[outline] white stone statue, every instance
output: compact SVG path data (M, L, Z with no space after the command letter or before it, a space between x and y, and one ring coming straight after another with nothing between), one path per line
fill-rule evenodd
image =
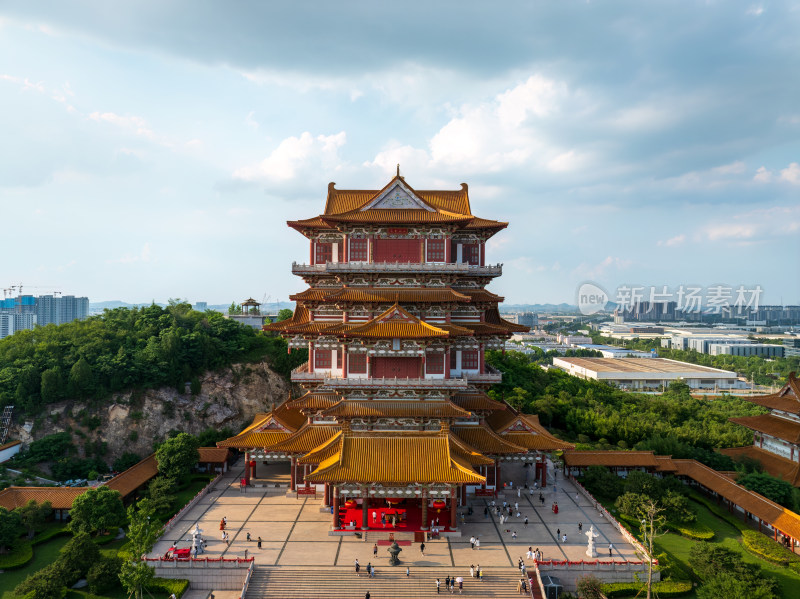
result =
M588 545L586 553L587 556L594 558L598 556L595 546L595 540L599 535L594 530L593 524L590 529L584 533L588 538Z

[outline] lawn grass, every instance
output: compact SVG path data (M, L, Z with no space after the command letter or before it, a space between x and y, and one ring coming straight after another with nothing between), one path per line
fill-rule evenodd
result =
M16 599L12 593L13 589L27 577L55 561L64 545L71 539L67 536L57 536L34 547L34 554L33 558L27 565L22 568L7 571L0 576L0 581L2 584L2 594L0 594L0 599Z

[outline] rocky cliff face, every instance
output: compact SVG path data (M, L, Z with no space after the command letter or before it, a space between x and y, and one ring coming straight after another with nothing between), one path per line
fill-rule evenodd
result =
M49 406L45 416L33 422L20 423L10 432L10 438L18 438L25 444L50 434L71 430L76 444L100 440L108 443L108 453L104 458L110 463L123 452L134 452L144 456L152 452L154 441L163 441L171 430L196 434L209 428L220 430L228 426L235 434L252 421L254 414L270 410L288 397L290 386L286 380L271 370L265 362L239 365L220 371L206 373L201 379L201 391L196 395L191 395L188 384L184 394L165 387L113 395L98 406L69 401Z

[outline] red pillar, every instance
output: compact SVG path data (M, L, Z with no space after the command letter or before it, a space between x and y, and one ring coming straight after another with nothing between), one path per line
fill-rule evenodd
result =
M255 460L251 460L252 470L252 478L256 478L257 477L256 470L256 462Z
M310 240L310 262L309 260L310 265L314 265L315 264L314 259L314 246L315 242L312 240Z
M309 341L309 349L308 372L313 374L314 370L314 343Z
M485 242L481 242L480 245L480 266L484 266L485 264Z
M291 456L290 461L290 491L296 491L296 467L295 458Z
M367 487L362 487L362 527L361 525L362 530L367 530L368 528L369 497L369 495Z
M332 525L334 529L339 528L339 514L340 502L339 487L334 485L333 492L333 504Z
M485 362L484 349L484 345L482 342L479 346L479 371L481 374L485 372Z
M244 477L247 485L249 486L251 481L250 470L250 456L249 452L245 452L245 475Z
M445 353L444 359L445 373L445 379L450 379L450 353L453 349L450 347L448 347Z
M454 531L457 527L457 506L458 500L457 491L457 487L453 487L451 491L450 498L450 509L450 529Z
M467 494L466 485L461 485L461 506L465 506L467 502Z
M421 502L421 530L428 530L428 502L426 494L426 489L423 487L421 490L421 496L420 494Z
M541 480L540 484L541 488L545 488L546 487L547 479L547 464L546 459L543 459L542 463L541 474Z

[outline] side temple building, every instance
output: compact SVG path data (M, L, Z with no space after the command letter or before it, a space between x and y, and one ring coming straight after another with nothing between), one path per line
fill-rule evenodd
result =
M286 401L271 412L257 416L250 427L218 445L246 450L248 482L257 460L290 462L291 490L316 489L332 509L332 530L381 528L376 515L400 517L406 530L427 531L433 521L457 535L456 510L469 493L492 495L502 484L502 464L509 460L523 460L535 465L536 476L544 487L546 463L542 453L572 447L549 434L534 415L522 414L485 394L488 387L502 379L485 361L486 350L503 348L506 339L529 328L503 320L497 306L504 300L485 287L502 273L502 266L486 262L486 241L508 225L472 215L466 183L457 191L416 191L398 174L382 190L340 190L330 183L323 214L287 223L309 240L309 264L292 263L292 269L309 287L292 297L297 307L291 319L263 327L285 336L291 349L307 348L310 360L293 371L291 380L306 389L304 396Z

